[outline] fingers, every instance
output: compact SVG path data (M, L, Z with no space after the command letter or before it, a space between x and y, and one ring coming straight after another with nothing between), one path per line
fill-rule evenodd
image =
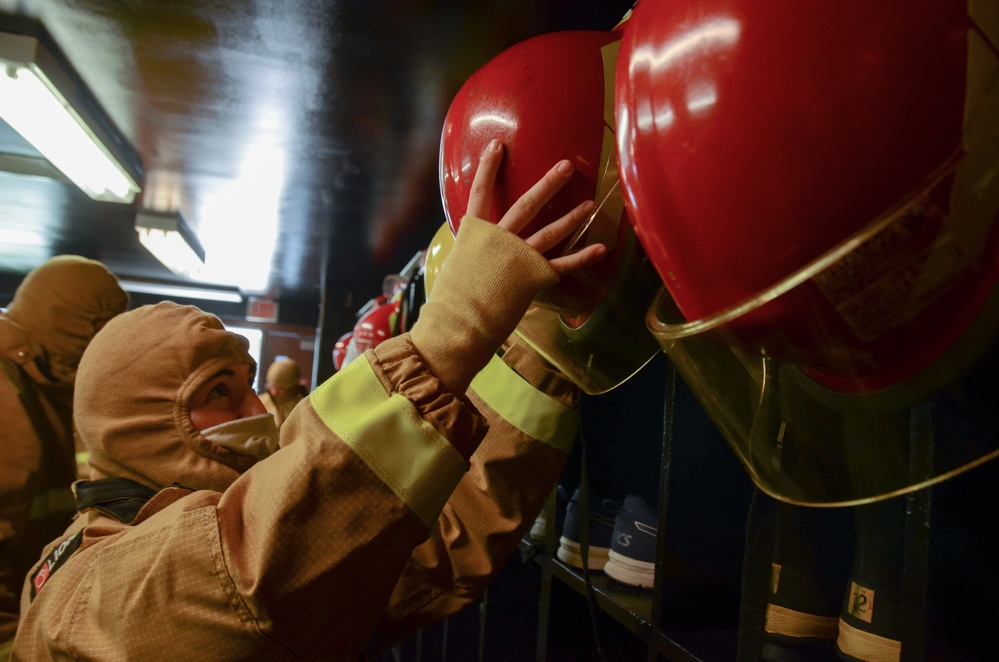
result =
M575 168L569 160L562 160L554 166L507 211L496 225L518 235L533 220L536 215L571 178ZM494 184L503 156L503 145L497 140L492 140L482 155L474 176L466 213L480 219L491 220ZM544 254L572 235L584 222L595 206L594 201L586 201L556 221L547 225L525 239L526 243L539 252ZM550 260L552 267L562 276L595 263L607 253L604 244L593 244L573 253Z
M485 220L491 220L493 189L496 175L499 169L503 154L503 144L494 138L489 144L482 155L474 176L466 212L470 216Z
M591 201L585 201L563 217L543 228L526 240L528 244L543 254L567 238L572 236L583 224L595 207L595 203ZM560 276L564 276L573 271L593 264L606 254L606 248L604 244L595 244L583 248L570 254L549 260Z
M568 255L550 260L550 263L561 278L575 271L587 267L599 261L607 252L604 244L593 244Z
M520 197L516 203L504 214L498 225L518 235L522 229L530 223L538 212L570 179L575 169L569 160L562 160L550 169L545 176Z
M565 239L573 235L589 216L595 206L594 201L585 201L579 205L567 214L537 231L533 236L525 239L529 245L539 252L546 253Z

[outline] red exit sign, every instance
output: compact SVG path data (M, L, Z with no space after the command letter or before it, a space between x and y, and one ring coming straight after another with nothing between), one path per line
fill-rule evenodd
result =
M278 318L279 304L273 300L249 297L246 318L249 321L266 322L277 322Z

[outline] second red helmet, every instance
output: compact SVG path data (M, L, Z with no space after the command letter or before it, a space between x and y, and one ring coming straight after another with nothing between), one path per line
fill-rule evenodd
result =
M617 72L616 103L618 150L625 200L639 236L687 323L701 330L726 327L728 338L764 355L793 362L821 384L840 392L863 393L892 387L937 361L977 318L996 282L999 237L994 222L999 208L997 66L994 19L963 0L854 2L823 5L786 0L768 2L708 0L696 2L642 2L625 26Z

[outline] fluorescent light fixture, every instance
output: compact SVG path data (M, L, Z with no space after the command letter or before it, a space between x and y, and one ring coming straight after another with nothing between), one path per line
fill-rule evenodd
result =
M160 212L145 210L137 214L135 224L140 243L165 266L178 275L190 277L196 275L204 265L205 251L197 237L185 222L179 212Z
M240 292L234 289L219 289L203 287L191 287L183 285L122 279L118 281L120 285L126 292L149 294L158 296L237 303L241 303L243 298Z
M0 117L30 143L71 181L95 200L130 204L140 190L141 170L138 159L56 46L39 27L37 35L0 32Z

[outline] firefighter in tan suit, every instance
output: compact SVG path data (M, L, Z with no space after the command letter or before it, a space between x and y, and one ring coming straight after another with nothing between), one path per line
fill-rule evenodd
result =
M294 408L307 394L307 390L300 383L301 374L298 364L290 359L280 359L273 362L267 370L266 377L267 388L259 396L262 403L268 412L273 415L279 430Z
M25 276L5 313L0 313L0 659L5 659L5 643L11 640L17 627L20 592L24 577L44 546L69 525L76 508L69 485L78 477L71 417L74 380L78 363L88 342L107 320L127 309L128 298L112 273L100 262L77 256L64 255L51 258Z
M78 485L79 520L51 545L26 580L21 626L14 647L14 659L176 660L291 659L349 660L387 646L478 598L542 507L557 480L578 424L575 387L518 341L505 343L535 295L568 272L601 257L603 245L550 261L541 254L578 227L593 204L585 204L525 241L517 237L538 208L570 177L571 165L562 161L495 225L478 219L491 209L491 184L503 152L497 144L483 155L474 192L454 247L415 328L370 350L325 382L297 407L281 431L281 448L269 455L274 426L250 388L255 367L242 339L224 330L218 319L192 308L165 304L137 309L109 323L82 361L75 405L80 435L91 450L92 481Z

